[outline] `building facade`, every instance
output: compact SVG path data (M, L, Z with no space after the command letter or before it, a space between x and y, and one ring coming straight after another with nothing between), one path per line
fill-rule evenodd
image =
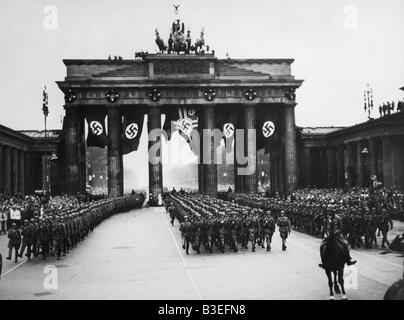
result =
M299 174L300 186L335 187L363 187L372 185L378 182L387 187L396 187L404 189L404 112L397 112L374 120L370 120L350 127L342 128L331 127L327 128L299 128L299 156L301 164Z
M0 125L0 193L8 194L31 193L41 190L57 192L61 192L63 187L60 183L60 173L57 155L60 151L61 141L60 136L61 130L53 130L47 131L46 140L44 131L27 130L25 131L16 131L4 126Z

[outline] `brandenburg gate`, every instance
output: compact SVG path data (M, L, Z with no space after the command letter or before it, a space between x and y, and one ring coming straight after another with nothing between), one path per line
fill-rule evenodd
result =
M178 120L178 108L192 109L192 114L198 117L198 132L207 129L223 130L225 124L233 129L256 129L256 136L251 138L249 134L244 141L244 150L252 150L252 156L255 160L257 149L263 148L270 153L270 172L272 189L282 192L297 187L298 173L295 116L295 90L303 83L291 74L292 59L218 59L213 52L189 45L191 41L185 40L182 48L172 36L182 31L175 30L173 25L173 33L170 37L168 49L158 36L156 40L162 53L152 54L142 53L140 58L130 59L82 60L63 60L68 72L65 79L56 83L65 94L64 145L63 165L65 192L71 194L84 191L86 183L85 129L84 120L88 121L90 133L96 138L104 137L108 152L108 192L111 197L123 194L123 153L126 133L132 129L140 135L143 120L128 127L130 117L141 119L147 114L147 132L165 127L169 120ZM213 196L217 195L217 168L211 152L211 162L198 164L199 191ZM149 158L149 191L155 198L163 192L162 163ZM247 175L236 175L237 167L242 166L235 158L235 192L257 192L257 171ZM149 148L161 144L161 132L149 144ZM165 125L161 120L162 113L166 115ZM201 148L200 157L208 151ZM161 148L156 156L161 158ZM107 125L102 124L106 117Z

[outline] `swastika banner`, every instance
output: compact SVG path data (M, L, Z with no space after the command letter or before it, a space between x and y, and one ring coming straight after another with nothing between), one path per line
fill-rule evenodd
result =
M86 113L85 117L88 125L87 146L94 146L103 148L107 145L109 141L106 130L105 121L106 113L101 110L95 111L90 111Z
M122 142L122 150L123 154L127 154L138 149L140 139L143 128L144 118L144 112L138 113L129 113L124 115L123 125Z
M264 108L257 108L256 126L257 142L257 150L264 149L264 153L269 153L272 148L275 148L275 145L278 141L281 129L281 125L279 119L279 110Z
M238 110L236 106L230 105L232 106L223 106L217 114L216 117L216 129L222 130L223 135L223 139L226 147L226 151L230 153L232 149L232 145L235 137L237 125L238 125L237 121L238 117Z

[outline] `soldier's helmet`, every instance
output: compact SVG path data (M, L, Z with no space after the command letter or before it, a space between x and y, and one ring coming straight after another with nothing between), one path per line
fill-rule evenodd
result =
M12 223L12 227L16 227L17 226L16 223Z

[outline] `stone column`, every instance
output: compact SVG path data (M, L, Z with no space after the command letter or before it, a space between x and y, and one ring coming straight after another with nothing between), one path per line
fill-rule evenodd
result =
M278 156L276 151L272 151L270 154L271 160L271 174L270 172L271 180L271 189L276 192L280 191L279 190L278 177L278 168L277 164L278 160Z
M64 145L65 153L65 192L68 194L75 194L80 191L79 163L79 152L78 148L80 139L79 134L80 128L79 130L80 121L83 121L79 114L78 110L73 108L66 109L65 122L65 147Z
M41 156L42 174L42 190L44 190L49 191L51 188L50 183L50 179L49 160L49 156L46 154L45 154Z
M203 167L204 185L204 190L206 194L216 197L217 195L217 166L214 162L215 156L215 151L213 135L210 135L210 143L203 138L204 143L203 148L204 159L209 161L209 163L204 163ZM204 119L203 128L213 130L215 127L215 111L214 106L210 105L204 107ZM207 148L210 148L210 155L209 159L207 157L209 153Z
M198 132L199 130L200 146L198 161L198 192L202 194L205 193L204 186L203 164L203 113L199 111L199 120L198 118L199 127Z
M311 150L309 147L305 147L303 150L303 172L304 186L307 187L312 185L313 184L312 179L312 165Z
M347 183L349 187L353 187L355 182L355 173L354 154L354 148L352 143L349 143L348 142L346 152L347 150L347 165L346 172L344 172L348 175L348 179Z
M344 145L339 145L337 148L336 158L337 164L336 163L337 174L336 172L337 178L337 186L340 187L344 187L345 183L345 175L344 168L345 164L344 155Z
M122 118L120 109L118 107L108 108L108 135L109 139L108 152L108 195L112 197L123 196L123 167L122 148L121 144L122 124Z
M11 152L10 147L6 146L3 147L4 159L4 189L5 193L10 194L11 192Z
M374 175L377 176L378 170L378 142L376 138L373 138L369 140L369 150L370 170L370 175ZM379 178L381 177L376 177Z
M257 183L257 161L256 138L256 110L254 105L245 105L243 110L245 134L244 135L244 149L245 155L248 155L249 159L249 165L252 172L250 175L245 175L241 178L244 180L244 192L249 193L256 193L258 188ZM252 151L250 154L250 148Z
M157 201L158 200L158 196L163 194L162 164L161 133L161 112L160 107L156 106L150 106L148 116L148 129L149 135L152 131L155 133L153 141L149 141L148 145L149 149L149 193L152 194L154 200Z
M86 151L85 128L85 123L84 118L79 122L78 129L78 135L79 139L78 148L78 153L79 175L79 184L81 193L85 193L86 191L87 180L86 165ZM54 172L53 168L56 166L50 162L49 166L50 174L50 183L52 184ZM54 189L52 185L52 192ZM57 192L57 186L56 189Z
M358 142L357 143L357 165L358 171L357 182L357 186L359 187L363 187L366 185L365 168L365 163L366 159L364 158L368 155L362 153L363 149L367 146L365 141L360 141Z
M393 169L393 185L403 190L404 188L404 136L397 136L393 137L392 151Z
M234 140L234 180L235 192L240 193L244 192L243 181L244 183L243 178L242 176L238 174L238 168L241 167L238 163L237 160L237 133L236 135L237 129L244 129L239 127L241 126L237 126L235 127Z
M284 105L284 122L285 134L284 157L284 176L285 184L284 186L286 190L290 190L294 189L297 185L297 162L296 139L295 114L294 105Z
M12 148L11 150L11 154L12 174L12 181L11 186L12 184L12 188L11 192L14 194L18 193L18 182L19 178L18 167L18 151L16 148Z
M20 150L18 153L18 192L21 193L25 193L25 166L24 151Z
M383 158L383 183L385 187L391 187L393 184L393 171L392 150L392 140L390 136L385 136L382 138Z
M337 185L337 177L336 158L336 148L334 147L328 147L327 150L327 164L328 178L327 176L328 185L332 187L336 187Z
M4 170L3 151L3 147L4 146L0 145L0 193L3 193L4 187Z

